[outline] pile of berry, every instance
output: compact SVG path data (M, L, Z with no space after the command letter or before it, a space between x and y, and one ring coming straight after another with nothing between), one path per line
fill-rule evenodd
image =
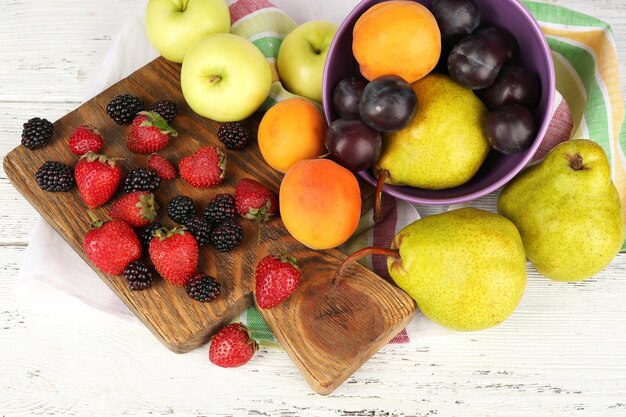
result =
M77 127L68 140L69 151L79 158L72 168L67 161L46 161L35 173L36 182L45 192L71 192L75 187L83 203L90 209L98 208L113 200L108 211L110 221L99 220L91 210L87 211L92 220L91 228L84 238L84 250L90 261L103 273L123 276L132 291L147 290L158 276L176 286L184 286L189 297L200 302L210 302L222 295L224 288L217 279L198 271L199 247L209 246L218 252L230 252L243 244L244 230L237 218L251 219L260 224L278 213L278 196L260 182L247 178L238 181L233 194L222 193L216 195L200 210L195 209L199 203L184 195L178 195L167 203L166 212L175 227L159 222L158 192L162 183L179 177L194 188L209 188L220 184L226 176L227 151L217 146L205 146L182 158L177 167L159 153L178 132L170 126L177 116L176 104L168 100L156 101L145 110L144 101L130 93L114 97L105 109L117 125L130 125L126 133L126 146L135 153L148 155L145 166L132 167L130 171L123 173L117 158L103 154L107 142L95 127L85 124ZM256 276L260 308L273 307L292 293L299 282L299 270L293 259L269 256L260 262ZM248 361L257 347L242 325L225 326L215 338L211 348L211 360L222 367L238 366ZM33 118L23 125L22 143L27 149L34 150L47 146L53 138L53 124L45 119ZM223 123L216 135L228 150L241 150L251 141L252 133L244 123ZM222 354L220 345L228 344L234 349L227 355Z

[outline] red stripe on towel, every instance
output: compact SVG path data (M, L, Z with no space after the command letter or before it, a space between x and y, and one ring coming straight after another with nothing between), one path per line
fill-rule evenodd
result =
M266 8L271 8L275 7L272 3L266 0L240 0L229 6L231 18L231 25L235 23L242 18L258 10Z
M563 99L557 108L549 125L546 133L538 149L533 157L532 162L540 160L553 148L560 143L569 139L572 133L573 127L573 119L568 105L564 99Z

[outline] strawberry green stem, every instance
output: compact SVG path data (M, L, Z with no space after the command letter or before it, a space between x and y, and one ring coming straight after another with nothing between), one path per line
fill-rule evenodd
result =
M92 210L88 210L87 212L92 222L91 225L92 228L100 228L103 224L103 223L96 215Z
M400 258L400 253L398 249L385 248L377 247L367 247L357 251L344 260L335 273L332 282L333 286L339 284L341 276L346 268L351 264L363 257L372 254L385 256L393 258Z

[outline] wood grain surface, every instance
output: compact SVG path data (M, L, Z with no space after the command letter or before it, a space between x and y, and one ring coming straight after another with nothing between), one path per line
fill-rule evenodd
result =
M505 324L483 332L420 336L412 345L386 345L329 397L315 396L285 352L265 347L245 367L223 370L209 364L205 346L184 355L173 355L143 326L82 306L71 299L57 303L32 303L34 297L17 297L14 289L25 251L40 216L14 188L0 168L0 373L0 416L108 416L131 415L316 417L323 416L380 417L413 416L530 416L623 417L626 413L626 255L621 255L597 277L587 283L560 285L544 280L529 264L527 291L515 314ZM84 0L76 3L65 0L12 0L3 3L3 22L0 29L0 156L18 146L22 123L30 117L44 115L54 121L82 103L109 48L116 45L116 32L130 20L139 22L146 0ZM552 3L589 14L613 25L623 78L626 74L626 2L619 0L548 0ZM297 0L274 0L300 22L310 19L314 11ZM496 194L474 202L474 207L493 208ZM323 4L337 3L336 9L349 10L351 1L317 0ZM424 216L434 211L423 205L417 209ZM622 92L626 97L626 84L622 82Z
M310 315L310 309L293 309L285 302L265 313L272 329L281 334L281 341L314 389L323 394L329 394L377 350L395 336L412 317L416 306L411 298L358 263L351 270L345 286L319 285L346 257L338 250L312 251L291 237L278 217L262 225L262 240L257 240L256 223L245 219L238 221L244 229L243 244L231 252L219 253L209 247L201 247L198 270L217 278L223 291L216 301L208 303L197 302L188 297L184 288L160 279L145 291L131 291L123 277L105 274L95 268L84 253L82 241L90 227L85 207L76 188L69 193L47 193L37 186L34 173L45 161L54 160L74 166L77 158L70 152L67 141L76 127L85 123L96 127L105 139L104 154L120 159L118 163L125 174L136 168L147 166L146 156L132 153L124 143L129 126L119 126L108 117L105 106L118 95L132 92L148 104L165 98L178 104L178 115L172 125L179 133L161 153L174 163L205 145L222 146L216 135L219 124L197 115L187 106L180 90L180 65L158 58L90 100L54 123L54 133L50 145L32 152L21 145L4 157L4 169L10 181L152 332L169 348L178 353L187 352L207 342L214 333L251 305L255 265L268 254L290 253L303 265L304 290L296 290L298 300L311 301L309 285L316 285L315 298L322 306L317 315ZM225 179L217 186L206 190L192 187L180 178L162 182L154 196L160 208L157 219L170 228L175 226L165 213L167 204L174 196L183 195L193 198L199 214L214 195L234 192L234 186L243 178L254 178L277 192L282 176L264 162L256 142L252 141L243 151L226 151L228 158ZM101 219L108 219L108 209L121 193L121 188L111 201L93 212ZM340 300L348 305L341 309L341 321L326 319L335 316L333 309ZM371 205L372 187L363 187L364 207ZM257 130L259 118L257 114L247 121L253 132ZM332 349L319 349L319 333ZM334 301L330 304L321 302L330 290ZM344 331L347 322L356 331Z

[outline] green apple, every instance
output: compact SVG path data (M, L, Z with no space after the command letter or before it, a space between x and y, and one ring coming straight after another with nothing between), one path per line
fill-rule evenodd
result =
M293 93L321 103L322 99L322 81L325 62L328 50L338 28L336 24L323 21L311 21L299 26L287 35L283 41L279 50L277 61L277 66L280 78L287 90Z
M230 33L230 15L228 6L225 0L149 0L146 11L146 29L149 40L162 56L171 61L181 63L188 49L207 35L215 33Z
M244 38L230 34L214 34L206 37L190 48L183 62L181 72L181 85L184 98L195 112L205 117L221 122L238 121L246 118L256 111L268 96L272 82L272 72L268 62L258 48Z

